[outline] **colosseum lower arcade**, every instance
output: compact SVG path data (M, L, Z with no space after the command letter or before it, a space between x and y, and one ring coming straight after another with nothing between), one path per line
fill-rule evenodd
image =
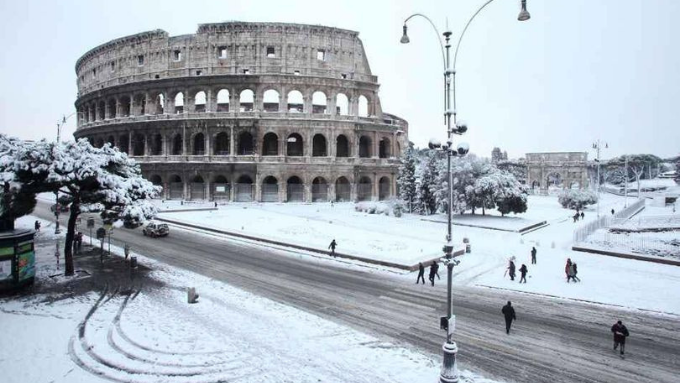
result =
M113 144L139 162L144 176L152 182L163 187L163 198L170 199L278 202L293 201L307 202L381 200L395 196L400 153L408 142L407 121L381 111L378 78L373 75L357 32L320 26L274 23L227 22L200 25L196 34L171 37L165 31L157 30L120 38L94 48L76 62L79 94L76 103L79 118L75 138L86 138L96 147Z

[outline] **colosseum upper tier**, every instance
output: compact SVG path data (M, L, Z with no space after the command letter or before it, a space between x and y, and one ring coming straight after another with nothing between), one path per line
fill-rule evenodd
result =
M87 138L95 147L110 143L139 161L144 176L155 184L162 185L164 198L175 199L286 202L346 201L387 199L395 194L400 151L407 145L408 126L407 121L381 111L378 79L372 73L358 32L321 26L277 23L226 22L200 25L196 34L171 37L161 29L116 39L94 48L77 60L76 69L79 95L75 104L79 116L75 138Z

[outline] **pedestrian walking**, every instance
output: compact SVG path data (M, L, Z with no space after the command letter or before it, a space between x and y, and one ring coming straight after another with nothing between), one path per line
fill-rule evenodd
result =
M434 263L430 266L429 277L429 279L431 283L432 286L434 286L434 278L437 272L437 269L436 262L432 262Z
M511 326L513 320L516 320L515 310L514 309L511 305L511 301L507 301L507 305L503 306L502 310L502 314L504 315L506 327L506 334L510 334L509 333Z
M424 272L425 270L424 266L421 261L419 264L419 271L416 284L420 284L419 283L422 278L422 283L425 284L424 276Z
M131 248L129 244L126 243L124 247L124 253L126 262L128 258L130 253Z
M624 353L626 336L627 337L629 336L629 332L625 325L623 325L620 319L617 323L612 326L611 331L613 333L614 341L614 346L613 348L615 352L617 348L620 344L620 354L623 358Z
M508 271L511 281L514 281L515 273L515 265L512 259L509 262Z
M571 265L572 263L570 258L568 258L565 267L565 274L567 278L567 282L569 282L570 278L570 271Z
M577 275L578 271L577 268L577 264L575 261L572 265L573 269L573 275L572 279L576 282L580 282L580 277L579 279Z
M435 261L433 265L435 269L434 271L437 278L437 279L441 279L438 273L439 267L439 266L438 262Z
M584 220L584 213L583 210L580 214L581 220Z
M531 262L532 264L536 264L537 263L536 258L537 251L535 247L532 247L531 254Z
M331 254L330 252L331 257L335 257L335 249L337 245L337 244L334 238L330 243L329 248L330 250L331 248Z
M37 219L34 224L35 232L40 231L40 227L41 225L39 221Z
M611 209L611 214L614 215L615 214L615 210L613 209Z
M573 217L573 221L575 224L578 220L579 216L578 211Z
M528 270L525 264L522 264L522 265L519 270L521 274L521 277L519 283L522 283L523 280L526 285L526 275L528 271Z

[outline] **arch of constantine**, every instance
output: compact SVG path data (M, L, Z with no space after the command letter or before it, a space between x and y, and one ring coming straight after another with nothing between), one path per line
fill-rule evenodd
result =
M587 188L588 184L587 157L588 152L553 152L549 153L526 153L527 179L527 184L532 190L539 189L546 192L550 185L560 186L563 188L570 188L578 186L579 189Z

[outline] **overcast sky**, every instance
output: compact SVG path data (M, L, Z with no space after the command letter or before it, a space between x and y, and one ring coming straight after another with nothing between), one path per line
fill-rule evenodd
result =
M602 152L604 159L625 153L652 153L666 157L680 154L680 42L680 0L528 0L531 21L518 22L519 0L497 0L486 7L472 23L461 44L457 66L458 116L469 124L469 133L455 139L469 142L472 151L487 158L494 146L499 146L515 159L529 152L560 151L592 151L591 144L596 139L607 141L610 147ZM435 32L423 18L409 21L410 45L399 44L403 20L415 11L428 15L442 33L447 21L455 44L467 20L486 0L300 1L169 0L61 1L0 0L0 44L2 51L0 58L0 132L26 139L55 138L57 120L74 112L76 89L75 61L89 49L113 39L147 30L162 29L173 35L196 33L198 24L231 20L288 22L326 25L359 31L374 75L378 75L383 110L406 119L410 125L410 140L423 147L431 137L444 138L443 111L443 64ZM72 137L76 123L73 116L66 125L62 137Z

